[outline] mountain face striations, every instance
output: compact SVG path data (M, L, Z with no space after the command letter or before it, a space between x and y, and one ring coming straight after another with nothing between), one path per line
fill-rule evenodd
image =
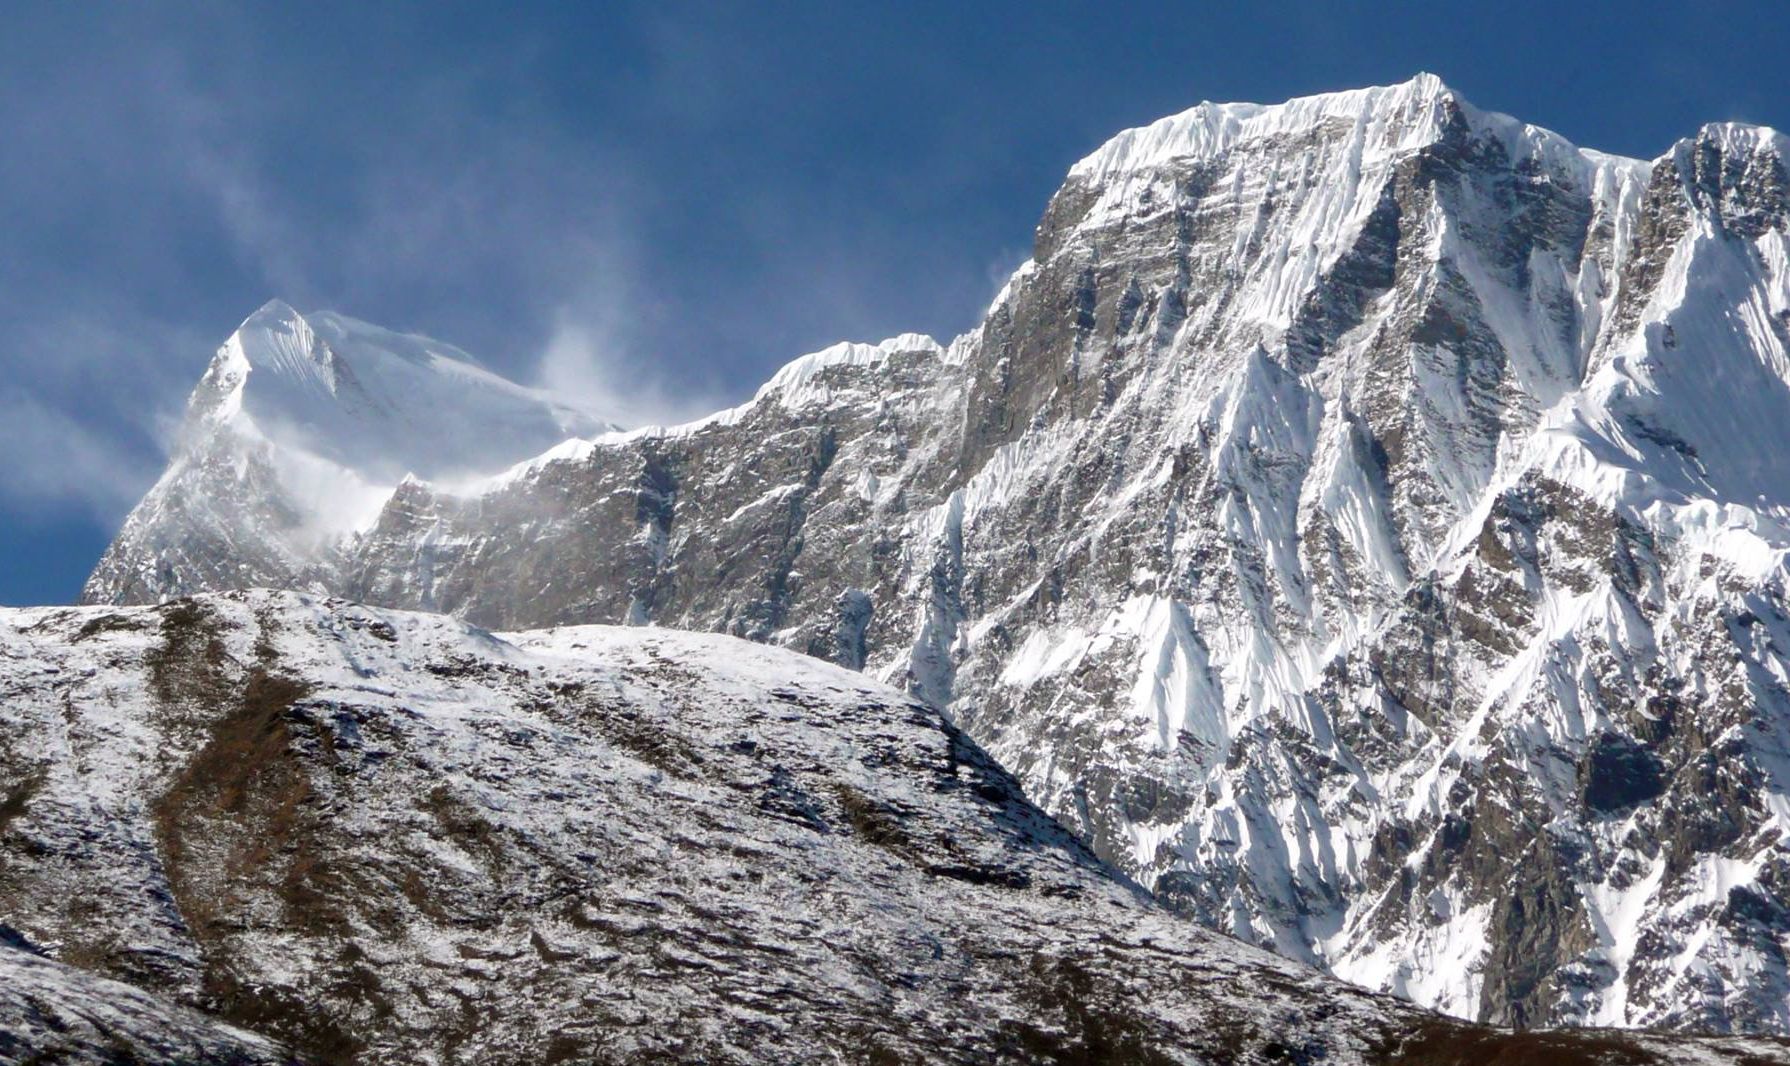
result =
M605 621L727 633L798 650L900 685L950 719L1015 775L1029 797L1174 910L1354 982L1466 1017L1519 1026L1579 1024L1743 1031L1790 1030L1790 568L1790 141L1768 129L1712 124L1651 162L1605 156L1469 103L1427 74L1403 84L1264 105L1205 105L1117 137L1073 168L1039 223L1034 250L975 329L944 346L920 336L828 349L783 368L749 403L684 427L566 434L581 416L481 379L477 397L504 396L503 434L472 400L438 425L489 447L446 470L382 407L288 386L265 338L317 336L338 383L426 342L273 306L227 343L195 395L182 448L92 576L87 600L123 604L246 585L274 585L447 614L500 630ZM365 489L351 515L309 505L311 459L350 470ZM254 411L255 435L217 411Z

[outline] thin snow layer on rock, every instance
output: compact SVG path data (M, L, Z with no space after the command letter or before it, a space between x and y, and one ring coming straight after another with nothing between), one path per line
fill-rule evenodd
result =
M942 357L947 354L932 337L909 332L877 343L844 342L799 357L784 365L757 391L751 401L684 423L612 430L587 437L566 440L554 448L517 463L503 472L484 478L438 480L433 489L465 498L500 492L539 473L548 464L585 461L619 447L681 438L736 425L765 405L777 405L793 410L854 402L858 397L836 394L833 387L842 381L835 368L877 368L905 356Z
M119 981L107 979L48 959L19 945L18 938L0 926L0 1063L56 1063L71 1066L110 1066L121 1063L162 1066L292 1066L299 1060L275 1043Z
M15 784L0 808L0 890L8 922L66 966L0 946L0 1021L23 1057L62 1045L44 1016L131 1034L155 1053L240 1039L248 1062L266 1059L267 1046L67 966L107 974L257 1026L323 1061L412 1063L584 1061L1443 1062L1547 1051L1564 1063L1790 1061L1782 1044L1599 1035L1516 1035L1462 1024L1357 989L1172 916L1022 797L1015 781L933 709L849 670L722 636L596 626L495 635L450 619L277 592L208 595L155 608L30 609L0 612L0 773Z
M256 583L327 589L376 603L443 610L492 627L622 621L731 632L862 669L938 705L1021 779L1029 795L1169 904L1210 924L1358 981L1483 1020L1754 1030L1790 1029L1790 870L1786 730L1790 730L1790 483L1781 460L1790 413L1790 191L1783 137L1750 126L1709 126L1648 164L1583 150L1420 77L1404 85L1263 105L1209 105L1115 140L1073 170L1044 213L1032 252L976 329L942 348L924 339L837 348L799 362L753 402L680 430L591 438L469 491L407 481L358 535L304 550L274 537L187 538L185 509L257 507L173 490L147 500L87 590L105 602Z
M910 333L886 340L878 344L842 343L802 357L785 365L759 390L755 398L761 400L773 397L790 407L830 399L830 391L814 387L824 383L823 371L838 366L875 367L895 353L912 352L941 353L940 346L930 337Z

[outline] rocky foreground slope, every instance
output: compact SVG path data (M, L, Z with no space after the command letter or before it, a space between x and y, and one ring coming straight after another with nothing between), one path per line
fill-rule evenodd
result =
M1524 1025L1575 1023L1766 1031L1790 1030L1790 602L1790 239L1790 141L1764 128L1713 124L1651 161L1612 158L1467 103L1432 76L1399 85L1263 105L1206 105L1119 136L1074 167L1038 226L1034 251L975 330L942 347L923 336L829 349L786 367L749 404L688 426L572 441L495 477L395 481L367 519L304 553L274 551L306 517L267 455L220 428L180 455L93 574L90 600L126 603L244 584L278 584L451 613L493 627L640 621L749 636L863 669L939 707L1016 774L1031 798L1182 913L1356 981L1461 1015Z
M0 926L0 1063L71 1066L185 1066L216 1063L234 1066L291 1066L299 1061L289 1049L236 1027L225 1025L199 1011L136 987L47 959L11 930Z
M285 593L238 593L136 609L35 609L0 612L0 918L0 1061L265 1062L287 1055L277 1044L199 1017L190 1007L285 1043L314 1063L748 1062L1459 1063L1790 1062L1787 1043L1605 1033L1511 1034L1467 1025L1352 987L1169 915L1021 796L1015 781L936 711L905 694L811 659L718 636L591 626L497 636L439 616L383 611Z

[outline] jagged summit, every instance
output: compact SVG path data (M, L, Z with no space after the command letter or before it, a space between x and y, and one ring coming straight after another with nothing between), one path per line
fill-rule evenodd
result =
M779 369L756 393L755 400L763 400L778 395L785 404L798 404L808 395L808 386L825 375L830 368L846 366L859 367L875 366L895 355L902 353L940 354L943 350L936 340L929 336L913 333L906 333L874 344L857 342L840 343L791 361Z
M253 552L262 581L310 587L303 575L317 554L368 527L405 479L471 481L490 476L566 441L615 430L614 424L546 393L515 384L484 368L466 352L430 338L391 331L330 311L303 313L275 298L247 317L218 350L192 395L167 471L131 515L89 585L119 583L152 600L168 592L179 571L220 552ZM231 584L247 582L247 571L231 565L223 573ZM140 561L151 555L164 560L153 566Z
M1781 159L1790 153L1790 138L1771 126L1737 121L1705 123L1694 138L1686 139L1694 143L1710 143L1729 148L1770 154Z

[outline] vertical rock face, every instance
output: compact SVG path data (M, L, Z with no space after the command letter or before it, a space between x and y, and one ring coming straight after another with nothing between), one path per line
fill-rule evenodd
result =
M1364 984L1462 1015L1525 1025L1556 1023L1790 1029L1790 931L1786 548L1790 548L1790 250L1786 139L1756 127L1710 126L1651 163L1605 156L1467 103L1432 78L1264 106L1208 104L1118 137L1074 167L1040 222L1034 251L975 330L942 347L922 337L837 347L791 364L744 406L684 427L587 437L480 482L407 479L368 517L301 549L279 536L219 536L187 514L203 498L231 513L286 505L238 450L200 432L94 574L89 599L120 602L237 584L315 585L371 602L444 611L495 627L620 620L728 632L801 650L898 682L942 708L1021 779L1029 795L1167 902L1206 922Z

